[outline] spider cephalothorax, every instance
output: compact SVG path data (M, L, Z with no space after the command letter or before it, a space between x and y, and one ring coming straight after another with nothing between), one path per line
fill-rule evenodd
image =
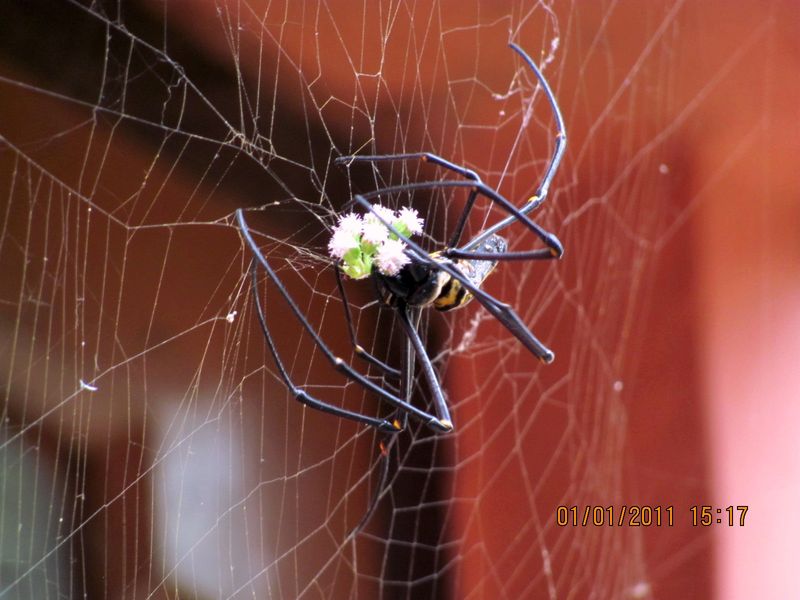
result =
M463 307L474 297L458 280L437 266L421 262L413 258L395 276L384 275L376 268L373 273L380 293L385 303L391 305L404 301L409 307L422 308L431 306L443 312ZM479 287L498 264L498 260L450 259L444 257L443 252L434 252L430 256L438 265L447 262L460 272L474 287ZM505 252L507 245L505 240L497 235L493 235L478 246L477 251L497 254Z

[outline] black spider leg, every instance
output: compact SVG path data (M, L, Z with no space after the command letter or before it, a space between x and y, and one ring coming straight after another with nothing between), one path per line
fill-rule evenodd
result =
M373 365L383 372L384 375L394 379L400 379L402 375L401 371L390 366L365 350L358 342L354 323L347 295L342 280L340 269L334 266L334 272L338 290L342 301L346 322L349 334L356 356ZM395 391L399 391L397 387L385 381L387 386L391 388Z
M366 511L355 527L349 532L348 537L352 537L362 531L372 518L388 486L392 450L397 446L399 437L393 434L386 434L380 444L380 471L377 483ZM413 378L413 347L410 339L407 335L405 339L401 379L402 396L410 402ZM398 408L394 410L391 420L397 426L399 431L403 431L407 427L408 419L408 413Z
M371 417L330 405L311 396L292 382L284 365L280 358L269 330L258 293L257 274L257 262L254 258L251 262L251 272L252 288L258 320L272 355L283 381L298 401L312 408L341 417L370 425L382 431L391 432L398 431L396 427L388 420Z
M398 302L396 309L399 319L412 345L417 358L421 364L424 375L433 394L434 407L441 423L452 429L452 423L443 390L415 325L411 317L408 305L404 302Z
M335 276L337 285L344 308L346 322L351 340L357 356L376 367L386 375L392 378L401 380L401 386L399 390L387 382L383 383L396 391L400 391L407 402L411 399L405 383L409 377L405 374L407 362L403 362L403 371L395 369L368 352L358 343L355 327L345 288L339 268L335 267ZM397 439L393 432L384 436L380 443L379 473L378 480L369 502L367 509L358 522L348 534L348 538L355 536L366 526L371 519L385 490L390 468L391 459L390 454L391 448ZM397 431L403 431L407 425L408 413L397 407L390 420L397 427ZM409 348L411 343L407 336L404 348Z
M313 397L293 383L279 356L268 328L258 295L256 261L263 268L300 323L332 366L345 377L374 393L395 407L406 411L412 416L437 431L450 431L453 427L440 422L438 418L416 407L383 389L359 373L332 352L306 318L257 246L244 218L243 209L235 210L240 230L255 257L252 273L253 292L260 324L282 378L298 401L318 410L341 417L370 425L382 431L394 433L400 430L398 426L390 421L357 413L328 404Z
M545 201L552 181L559 167L565 151L567 140L566 127L557 101L547 81L530 56L515 43L510 43L509 47L516 51L535 74L544 91L553 112L557 127L554 151L544 176L535 193L519 210L521 214L527 214L535 210ZM462 250L469 250L478 246L494 234L517 221L516 217L512 215L504 219L483 231L462 248Z
M414 346L410 337L405 337L404 351L402 359L403 374L401 383L404 397L410 403L413 391L413 384L415 369L414 350ZM417 332L421 315L421 309L409 307L410 317L414 328ZM407 415L403 414L399 416L401 430L407 426Z
M535 234L548 247L531 251L494 253L490 252L472 252L467 249L473 245L472 241L458 249L444 249L440 255L450 258L463 258L473 260L521 260L544 259L560 259L563 254L563 246L555 235L545 230L525 215L508 200L491 188L481 182L469 181L435 180L431 181L415 182L384 188L355 196L364 200L378 196L421 189L444 188L475 188L481 195L498 204L513 217L514 222L520 222Z
M394 442L393 441L386 443L382 441L381 445L380 470L379 478L366 511L357 524L348 533L347 538L351 538L359 533L366 526L373 516L383 494L387 486L388 476L390 468L390 461L389 448ZM392 440L396 440L397 436L391 435Z
M394 435L386 435L380 446L382 457L379 479L368 508L359 522L351 531L349 537L359 533L367 524L372 517L382 497L389 486L388 481L392 451L399 443L399 437ZM410 336L406 336L402 364L402 377L401 384L404 398L410 402L413 389L414 367L414 346ZM392 421L399 425L400 430L404 430L407 426L408 420L408 413L396 408ZM409 317L414 330L418 331L421 312L420 308L408 307ZM376 293L380 296L376 285Z
M554 361L554 354L535 337L525 325L511 306L496 299L476 286L450 262L435 260L417 244L402 234L390 223L386 221L373 209L371 204L362 195L354 195L354 201L369 211L395 235L407 245L406 252L412 255L414 259L433 268L443 270L456 280L471 293L474 298L480 303L533 354L543 362L548 363ZM468 183L466 182L440 182L444 183ZM376 195L373 191L370 195Z
M512 43L508 46L516 51L533 71L540 83L551 106L557 126L555 148L549 164L535 194L517 212L526 215L535 210L545 201L552 181L559 167L565 151L567 139L566 129L558 103L546 79L530 57L517 45ZM436 164L482 185L480 177L473 170L455 164L434 154L424 152L387 155L356 155L340 157L334 160L335 165L361 161L374 162L418 159ZM519 219L518 215L513 214L485 230L458 251L467 251L478 246L490 237ZM479 191L475 189L470 193L447 248L455 248L463 232ZM533 256L523 253L503 253L507 256L503 260L522 260L540 258L547 256ZM452 254L452 257L465 258L469 257Z

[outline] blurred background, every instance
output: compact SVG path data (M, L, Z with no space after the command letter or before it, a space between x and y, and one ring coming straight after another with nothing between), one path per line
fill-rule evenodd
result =
M790 598L800 594L790 566L793 540L800 536L797 424L800 420L800 182L796 167L800 144L800 13L790 1L562 2L130 1L119 3L7 1L0 10L0 598ZM413 423L388 446L388 478L381 487L381 434L300 406L282 384L255 318L247 269L251 256L232 215L243 207L258 244L308 319L337 353L355 362L326 248L329 231L356 191L453 175L416 162L336 167L338 155L430 151L470 168L518 205L533 194L555 146L556 123L536 78L506 45L515 41L541 66L560 104L568 132L567 154L536 221L560 237L567 250L561 262L502 264L485 289L512 306L558 358L541 366L479 306L424 317L420 328L448 396L457 431L440 437ZM333 371L268 280L256 282L280 353L295 383L333 404L385 417L391 409ZM404 342L390 315L374 306L372 286L346 282L361 344L396 365ZM558 525L557 507L674 507L671 525ZM440 249L466 201L462 190L387 198L417 207L426 219L426 248ZM501 216L486 202L471 215L469 236ZM536 247L522 227L505 231L512 251ZM690 507L712 506L712 524L693 524ZM729 506L748 506L743 525L726 523ZM377 492L376 511L361 532L350 536ZM424 407L431 393L418 377L412 401Z

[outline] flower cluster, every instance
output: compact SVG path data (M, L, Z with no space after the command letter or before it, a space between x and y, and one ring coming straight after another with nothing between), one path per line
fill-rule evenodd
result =
M405 237L422 232L424 222L416 210L405 207L396 212L380 205L373 205L374 213L362 216L352 212L340 217L328 246L330 255L339 260L342 271L352 279L359 279L369 276L374 264L381 273L390 276L396 275L410 260L404 252L406 244L388 229L375 214L377 214Z

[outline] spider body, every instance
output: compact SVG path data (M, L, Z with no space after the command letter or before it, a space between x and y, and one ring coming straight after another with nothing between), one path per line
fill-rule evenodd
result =
M371 355L358 341L356 329L345 290L342 273L344 257L332 264L354 355L370 365L371 373L366 375L335 354L293 299L264 254L260 251L246 222L243 208L236 211L239 230L252 251L251 278L256 315L280 376L295 398L309 407L393 434L405 429L409 417L440 433L454 430L445 394L418 330L420 311L431 306L443 312L459 308L474 299L534 356L546 364L554 359L554 353L535 337L511 306L481 289L485 280L500 262L551 260L561 259L563 248L558 238L527 217L546 200L551 182L561 161L566 146L566 132L560 109L547 81L529 56L513 42L510 47L519 54L535 75L551 107L557 126L553 154L534 195L518 206L482 181L475 171L428 152L398 154L342 156L334 160L334 164L422 161L461 177L411 182L354 195L352 200L370 216L371 235L375 235L375 225L386 227L377 237L390 237L407 259L392 276L373 270L365 275L373 279L381 305L394 313L395 321L405 335L405 349L400 370ZM349 410L318 398L295 384L278 351L271 334L259 292L258 266L266 272L267 276L330 365L347 379L394 407L394 411L386 418ZM370 203L370 199L409 193L419 190L441 190L462 188L469 193L445 249L438 252L427 251L394 226L384 207ZM505 217L482 231L465 243L459 244L475 203L479 196L506 213ZM544 246L528 250L508 252L505 239L495 234L511 225L521 225ZM419 365L431 392L431 408L415 406L411 401L415 363ZM359 217L354 215L347 223L359 225Z
M498 260L474 259L461 259L451 260L446 257L447 251L432 253L428 255L437 265L419 261L414 258L396 276L387 276L374 269L373 276L384 303L391 306L404 303L413 308L424 308L433 306L438 311L445 312L466 306L474 296L459 280L437 266L446 262L459 271L474 286L479 288L498 264ZM506 251L507 244L503 237L492 235L478 246L477 251L485 254L502 253Z

